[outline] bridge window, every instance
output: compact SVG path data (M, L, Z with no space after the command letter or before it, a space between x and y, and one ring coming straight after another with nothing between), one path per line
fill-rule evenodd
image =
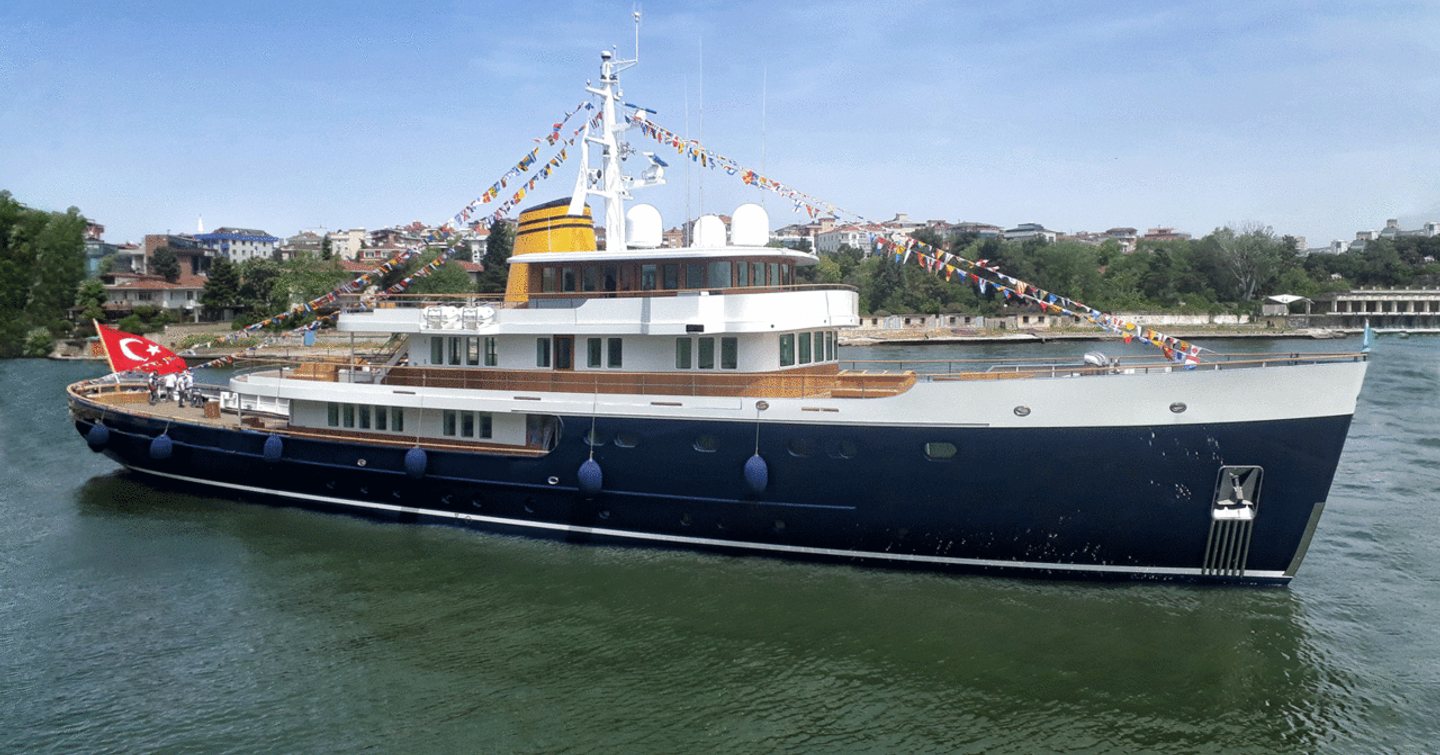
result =
M811 337L811 333L799 333L799 364L809 364L812 360Z
M749 263L751 285L755 287L762 287L766 285L765 281L766 279L765 275L766 267L764 263L760 262Z
M640 286L642 290L654 290L657 286L657 264L642 264L640 270Z
M750 266L744 262L737 262L735 265L735 286L740 287L750 287Z
M795 365L795 338L794 334L782 334L779 339L780 359L780 364L782 367Z
M723 337L721 340L721 369L738 369L738 340L734 337Z
M708 271L708 286L711 288L729 288L732 284L731 276L732 268L732 264L727 261L711 262Z
M692 366L692 350L691 339L687 338L677 338L675 352L676 356L675 363L676 369L690 369Z
M587 367L592 368L600 368L602 361L602 338L587 338Z
M669 290L674 290L679 288L679 263L667 263L662 266L663 288Z
M588 292L598 291L599 270L595 266L587 265L582 268L582 291Z
M834 361L836 358L836 333L833 331L826 331L825 336L826 361Z
M546 266L541 269L541 291L549 293L558 291L558 273L556 268L552 266Z
M705 263L688 263L685 267L685 288L692 289L703 288L705 285Z
M768 263L767 268L767 281L768 285L773 286L781 285L781 278L780 271L782 266L778 263Z
M570 266L561 267L561 290L564 292L575 292L577 288L576 269Z

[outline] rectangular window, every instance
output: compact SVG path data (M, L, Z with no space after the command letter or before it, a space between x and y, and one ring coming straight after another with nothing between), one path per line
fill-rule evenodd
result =
M622 365L622 338L609 338L607 345L607 366L610 368L620 368Z
M596 266L590 265L582 267L582 291L589 292L597 291L599 287L598 285L599 271Z
M496 337L484 337L484 365L493 367L498 365L498 357L496 347Z
M459 337L449 337L449 364L456 366L461 365L462 349L462 339Z
M577 284L575 267L566 266L561 269L561 275L562 291L567 292L573 292L577 290Z
M460 433L461 437L472 438L475 436L475 415L471 412L463 412L461 415L461 429Z
M357 426L361 429L370 429L371 425L371 407L367 405L361 405L358 408L359 421Z
M343 422L343 426L347 428L353 428L355 425L355 420L354 405L346 404L342 406Z
M480 352L479 343L480 339L477 337L466 337L466 358L465 362L467 366L478 366L480 363Z
M492 414L487 412L481 412L476 414L478 421L478 437L487 439L492 437L493 423Z
M762 287L766 285L765 280L765 264L761 262L753 262L749 264L751 285L757 287Z
M375 429L381 431L388 431L388 412L386 407L378 406L374 408L374 419Z
M675 263L671 263L662 265L663 283L663 288L669 290L674 290L679 288L679 265Z
M799 344L799 358L798 362L801 364L807 364L812 361L811 342L811 338L809 333L800 333L798 338Z
M722 369L738 369L738 341L736 337L721 337L721 363L720 365Z
M700 337L698 341L697 365L699 369L714 369L715 365L715 339L712 337Z
M735 265L735 285L738 287L750 287L750 267L748 263L738 261Z
M781 285L792 285L794 282L793 278L794 266L789 263L785 263L780 266L781 280Z
M391 421L391 427L394 432L404 432L404 410L399 407L390 407Z
M444 339L440 337L431 337L431 348L430 363L439 365L444 363Z
M689 263L685 265L685 283L684 287L688 289L697 289L705 286L705 263Z
M330 427L339 427L339 405L335 403L327 403L327 425Z
M550 339L546 338L539 338L536 342L536 366L546 368L550 367Z
M558 278L557 269L552 266L544 266L541 271L541 290L546 293L558 291Z
M602 339L598 338L587 338L587 367L592 368L600 368L602 364Z
M780 364L782 367L795 365L795 356L794 349L795 339L794 334L782 334L779 339L780 355Z
M818 331L812 333L813 343L813 351L816 362L825 362L824 333Z
M768 263L767 268L767 277L768 285L773 286L777 286L781 285L780 272L781 267L779 263Z
M641 290L654 290L657 286L657 265L653 264L641 264L640 285Z
M444 410L442 413L442 434L446 436L455 436L457 432L457 412L452 410Z
M708 275L708 286L711 288L728 288L732 286L731 277L732 266L730 262L713 262L709 264Z
M836 358L836 334L833 330L825 332L826 348L826 361L834 361Z
M676 369L690 369L692 365L691 344L691 339L687 338L676 338L675 358Z
M601 268L601 286L604 291L612 292L618 290L619 284L619 270L618 266L612 265L606 265Z

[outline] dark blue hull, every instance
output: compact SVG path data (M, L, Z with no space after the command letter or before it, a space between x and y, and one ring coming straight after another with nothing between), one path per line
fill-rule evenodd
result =
M108 437L98 450L153 479L214 486L240 494L281 498L292 504L413 521L431 520L579 542L656 545L934 569L1053 576L1284 584L1292 576L1325 500L1350 422L1350 416L1230 424L1117 428L1031 429L874 427L764 424L758 442L770 476L762 493L752 493L742 472L755 449L755 424L696 420L605 420L596 431L600 441L627 435L633 448L606 442L593 450L603 472L603 487L594 496L581 493L576 472L589 455L590 418L563 417L562 437L554 451L538 459L429 449L423 477L406 475L404 447L286 436L277 461L265 460L266 434L117 413L112 406L104 415ZM1226 464L1263 466L1265 487L1253 520L1241 530L1211 520L1218 469ZM77 429L84 436L99 417L99 407L71 398ZM952 442L959 450L949 461L926 458L925 443ZM151 440L165 432L173 443L168 458L155 459ZM714 436L716 451L696 451L699 435Z

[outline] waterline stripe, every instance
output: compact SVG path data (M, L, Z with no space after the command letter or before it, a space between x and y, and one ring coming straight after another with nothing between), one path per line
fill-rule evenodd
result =
M1062 564L887 553L803 546L792 546L687 536L668 535L506 518L370 502L201 479L125 465L133 471L182 481L255 493L355 507L501 525L647 541L834 557L979 567L1151 575L1204 576L1201 568L1163 567L1129 567L1109 565ZM1248 570L1241 577L1283 580L1287 578L1284 572Z

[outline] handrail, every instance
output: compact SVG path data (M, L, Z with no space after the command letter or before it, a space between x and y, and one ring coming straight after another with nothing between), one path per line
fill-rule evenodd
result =
M521 309L529 307L531 302L582 299L643 298L665 298L695 295L725 295L798 292L819 290L858 291L856 287L844 284L818 283L752 287L712 287L669 289L616 290L548 292L531 292L527 294L528 302L504 302L504 294L398 294L388 295L378 301L372 296L357 294L337 297L344 312L355 311L357 307L363 307L366 312L376 308L410 308L448 304L453 306L461 304L482 305L503 309Z

